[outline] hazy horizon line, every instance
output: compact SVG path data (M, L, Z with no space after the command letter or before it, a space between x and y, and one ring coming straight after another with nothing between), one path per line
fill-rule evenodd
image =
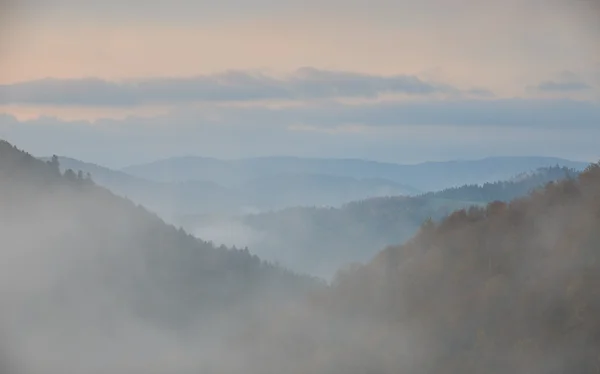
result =
M151 161L129 164L117 167L106 166L105 164L97 162L89 161L72 156L55 154L60 158L66 159L122 172L127 169L137 167L155 164L163 162L182 160L188 159L193 160L207 160L225 162L233 162L274 159L287 160L326 161L336 161L359 162L399 166L417 166L421 165L460 162L476 162L497 159L553 159L559 161L566 161L574 163L591 163L598 162L598 160L579 160L556 156L551 156L535 154L515 156L507 155L492 155L483 157L471 158L462 158L429 160L420 162L399 162L383 161L375 159L355 157L317 157L277 154L266 156L231 158L223 158L193 154L176 155L162 158L155 159ZM53 155L35 156L36 158L44 160L50 159Z

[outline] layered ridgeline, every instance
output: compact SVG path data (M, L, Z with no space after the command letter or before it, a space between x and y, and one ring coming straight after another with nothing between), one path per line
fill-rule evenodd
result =
M493 201L508 201L514 198L524 196L550 182L576 177L579 172L565 167L554 166L519 175L509 180L477 185L468 185L413 197L395 196L368 199L350 203L338 208L298 207L235 218L220 218L212 216L183 216L178 222L197 236L240 246L246 245L260 257L278 262L295 270L330 279L339 268L353 262L365 262L386 246L400 244L415 234L424 221L431 219L436 222L444 218L453 211L475 205L481 205Z
M479 184L507 179L517 174L555 165L564 166L582 170L587 164L562 159L543 157L500 157L469 161L455 161L409 165L392 164L360 160L295 158L291 157L271 157L235 160L221 160L199 157L188 157L174 158L126 168L120 171L60 156L59 160L63 170L70 169L91 173L95 182L122 196L126 196L169 220L177 216L199 214L238 215L250 212L259 212L297 206L331 206L338 207L345 203L373 197L392 196L413 196L420 193L473 183Z
M477 160L467 160L419 163L420 164L400 164L379 162L359 159L330 159L287 157L268 157L231 160L221 160L203 157L177 157L140 165L131 166L122 170L128 174L147 179L166 182L178 182L192 180L208 180L227 186L239 184L256 178L285 176L290 174L303 175L320 175L371 180L384 180L410 186L421 191L433 191L466 184L479 184L491 181L505 180L517 174L556 165L582 170L588 164L558 158L546 157L493 157Z
M359 176L348 176L325 174L294 169L254 170L251 165L229 169L224 161L214 161L219 167L203 162L199 164L187 164L187 174L180 170L181 177L170 180L160 175L142 173L142 177L65 157L58 157L63 172L69 169L91 174L95 182L122 196L126 196L168 219L182 215L201 214L239 215L249 212L284 208L289 206L312 205L338 206L349 201L377 196L416 194L418 190L394 181L378 178L363 178ZM179 170L183 167L174 165L175 170Z
M164 219L169 219L175 216L188 213L205 214L219 212L225 214L237 214L243 211L244 207L252 205L250 201L232 189L223 186L215 182L207 180L188 180L177 182L165 182L150 180L134 176L121 171L66 157L58 157L61 171L71 169L77 172L81 171L85 174L89 173L96 184L107 188L117 195L126 197L137 203L158 214ZM41 158L46 161L51 158Z
M416 236L402 246L386 248L367 264L340 272L330 288L265 264L245 252L215 248L163 223L159 218L70 171L61 176L57 163L46 164L0 142L0 206L2 301L0 320L2 372L32 374L86 373L101 374L176 373L262 374L467 373L598 373L600 362L600 165L593 165L577 178L551 184L525 198L457 211L438 223L427 221ZM303 298L307 289L312 290L308 299Z
M429 222L406 245L384 249L369 264L339 273L333 288L319 295L303 309L257 327L249 337L257 348L246 352L245 361L240 363L248 373L403 373L414 374L445 373L458 374L481 373L570 373L591 374L600 372L600 165L593 164L577 178L550 184L525 198L457 211L438 224ZM244 340L237 340L238 347L244 346Z
M295 274L264 262L247 251L214 246L165 223L155 215L95 184L85 175L68 170L62 174L56 159L43 162L1 140L0 145L0 270L2 297L0 320L0 342L14 365L27 374L48 373L183 373L191 366L196 369L235 325L245 323L320 285L313 279Z
M487 182L482 184L469 184L458 187L448 188L438 192L430 192L422 195L423 197L432 198L437 198L484 203L495 201L500 201L507 202L516 198L524 196L532 192L536 189L550 182L575 178L579 175L580 170L557 165L556 166L540 168L532 172L522 173L506 181Z

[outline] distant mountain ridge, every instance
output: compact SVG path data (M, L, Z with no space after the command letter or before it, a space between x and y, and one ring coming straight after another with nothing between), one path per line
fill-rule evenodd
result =
M538 188L547 183L565 179L572 179L577 177L581 172L572 168L555 166L549 167L541 168L531 172L527 172L519 174L505 181L487 182L481 185L475 184L465 185L458 187L450 188L440 191L423 194L424 197L430 197L477 202L481 202L502 201L506 202L518 197L526 195L534 189Z
M190 156L180 158L171 158L150 163L126 167L121 170L132 175L152 180L172 182L193 179L208 179L224 185L235 184L252 177L294 172L312 174L323 174L364 179L382 179L408 186L421 191L431 191L468 184L477 184L507 179L521 173L545 167L563 166L582 171L589 163L550 157L492 157L476 160L429 162L417 164L396 164L357 159L330 159L287 157L267 157L232 160L221 160Z
M330 278L336 270L350 262L364 262L385 246L400 244L416 233L423 222L430 218L435 222L444 218L453 211L481 205L494 201L507 201L524 196L550 182L577 177L580 172L564 167L551 167L520 175L519 179L511 178L507 181L500 181L478 185L470 185L414 196L393 196L372 198L349 203L337 208L302 207L288 208L278 211L258 213L236 218L182 216L177 222L196 235L213 239L232 245L247 245L261 257L279 262L296 270L326 278Z
M599 373L600 362L600 164L591 164L583 171L554 166L495 183L470 184L428 194L374 198L347 204L340 208L291 208L290 223L304 231L294 212L308 210L319 229L331 237L333 223L328 212L355 211L338 216L358 223L339 235L343 236L386 223L395 231L394 217L419 217L450 202L470 204L477 200L479 205L457 210L440 220L425 220L416 234L402 245L384 248L365 264L339 270L330 286L262 261L244 249L217 247L196 238L72 171L61 172L55 158L45 163L0 140L0 235L2 242L0 268L3 308L0 318L2 345L2 364L10 359L10 373L93 373L132 374L150 373L289 374L412 374ZM545 185L522 197L514 198L533 185ZM468 196L470 201L446 199L447 195ZM282 223L280 212L271 212L271 221ZM314 237L327 243L327 236ZM329 247L310 247L319 251Z
M358 178L334 175L313 173L303 173L292 170L254 175L243 171L229 178L229 183L235 177L238 182L227 185L223 185L207 178L193 178L199 174L189 173L190 177L168 182L159 178L155 180L134 175L66 157L58 157L62 172L68 169L90 173L94 181L118 194L129 198L168 218L178 214L238 214L250 211L280 209L291 206L311 205L328 206L338 206L354 200L380 196L413 194L420 192L412 188L389 180L373 178Z

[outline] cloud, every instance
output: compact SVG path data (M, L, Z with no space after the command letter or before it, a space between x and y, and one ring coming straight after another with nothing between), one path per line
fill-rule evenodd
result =
M12 83L49 77L64 78L94 77L111 80L135 77L192 77L198 74L213 74L224 69L246 70L260 68L291 71L305 65L385 76L402 73L424 78L424 72L438 69L437 81L460 87L485 86L498 96L509 97L523 94L523 83L536 84L546 79L556 70L582 68L597 61L597 32L591 28L599 23L594 19L587 23L581 13L591 18L597 13L580 10L573 0L547 0L542 6L535 0L482 1L474 0L425 0L417 2L405 0L324 0L226 0L217 2L182 0L111 0L103 1L81 0L24 0L17 3L27 9L5 36L11 40L0 62L0 83Z
M592 86L582 81L581 77L577 74L571 71L566 70L561 72L557 75L556 79L551 80L547 80L540 83L535 87L536 90L546 92L563 92L578 91L589 90L593 88Z
M333 100L326 100L273 107L266 105L239 106L235 104L209 103L192 106L181 106L165 115L141 118L129 117L121 121L113 119L100 119L92 122L80 121L87 126L106 127L116 131L127 127L131 123L146 123L137 129L142 132L158 127L170 126L173 121L188 128L204 129L217 126L231 128L250 128L254 126L271 126L279 128L302 125L324 128L351 126L377 127L420 126L459 126L464 128L490 126L533 128L596 128L600 123L600 103L592 101L564 99L534 99L516 98L514 99L451 99L389 100L359 103L343 103ZM0 116L0 123L14 123L15 119L9 115ZM39 121L46 121L53 117L40 117Z
M361 125L375 127L415 125L446 125L466 127L496 126L534 128L565 127L575 128L596 127L600 124L600 105L593 102L562 99L498 99L496 100L450 100L388 101L360 104L343 104L331 101L312 104L290 106L278 108L258 107L248 107L206 108L189 115L190 120L197 123L211 123L217 125L271 125L275 126L308 125L323 127L333 127L349 125Z
M173 156L191 154L222 158L282 155L321 157L359 157L387 161L406 162L439 159L483 157L493 155L547 155L592 161L599 157L596 140L600 134L600 105L592 102L560 99L549 100L517 99L509 100L435 100L416 102L382 102L363 104L343 104L332 102L322 102L274 108L260 106L208 105L170 112L165 115L146 118L131 117L123 119L88 121L66 121L55 118L43 117L36 120L20 121L10 116L0 116L0 136L40 156L57 153L115 167Z
M186 78L153 78L113 82L95 78L75 79L44 79L5 85L0 85L0 104L19 104L65 106L129 106L153 104L177 104L195 102L220 102L274 100L304 100L338 98L375 98L384 94L402 94L416 96L426 96L438 93L447 94L460 94L461 90L441 83L427 82L415 76L409 75L380 76L341 71L320 70L306 66L285 77L275 77L260 72L244 71L229 71L224 73ZM489 96L489 91L478 89L464 91L464 95Z
M474 88L467 90L466 93L471 95L480 97L485 98L485 97L490 98L495 97L495 94L490 90L483 88Z
M592 87L586 83L580 82L562 82L550 81L546 81L539 84L537 88L542 91L577 91L591 89Z

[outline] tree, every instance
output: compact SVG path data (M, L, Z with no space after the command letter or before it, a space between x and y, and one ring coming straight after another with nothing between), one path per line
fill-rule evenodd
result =
M75 181L77 179L77 175L75 173L72 169L67 169L64 174L64 175L67 179L67 180L71 181Z
M50 161L48 161L48 163L56 174L60 174L60 166L59 159L57 155L53 155Z

